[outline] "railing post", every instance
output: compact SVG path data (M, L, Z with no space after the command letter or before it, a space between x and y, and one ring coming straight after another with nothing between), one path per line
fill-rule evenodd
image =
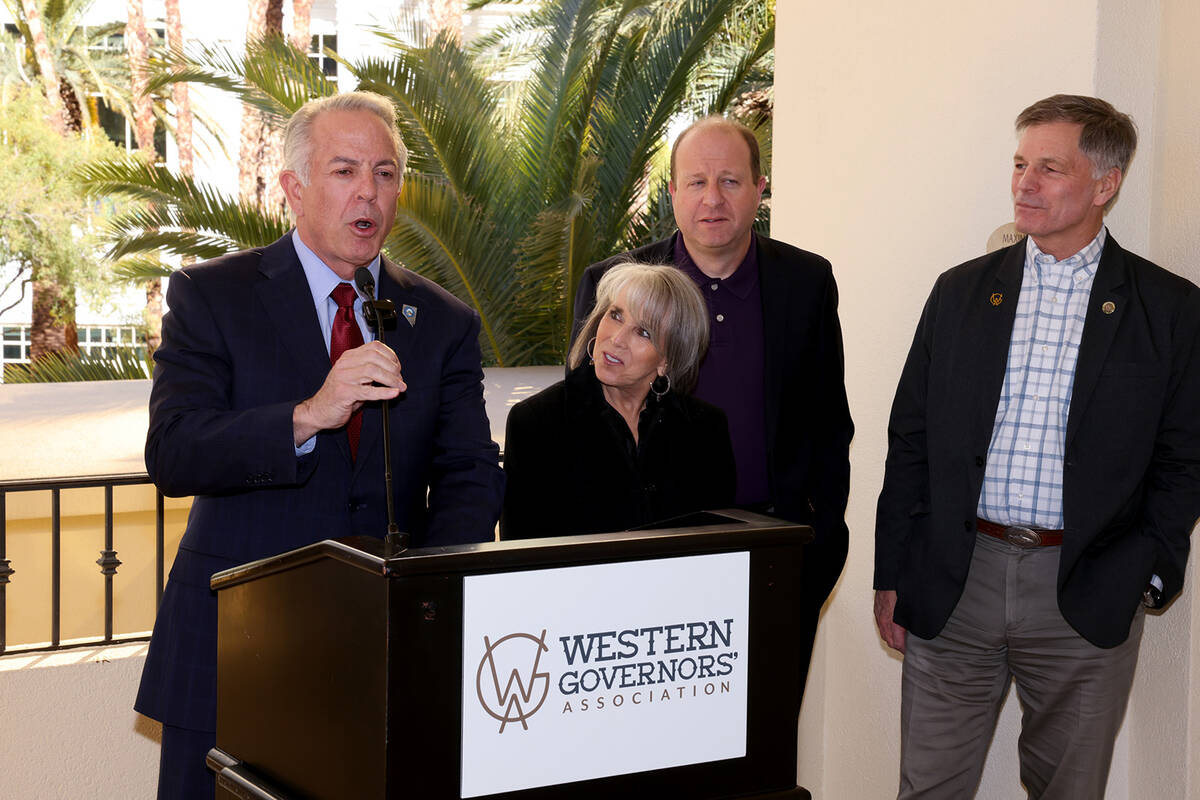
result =
M161 605L164 583L164 563L165 559L164 530L165 526L164 495L156 489L156 583L155 606L156 614Z
M54 487L51 491L52 505L51 511L52 539L51 570L51 643L52 647L59 647L61 639L61 490Z
M113 548L113 486L107 484L104 488L105 500L105 547L101 552L100 557L96 562L100 567L105 580L105 642L111 642L113 635L113 577L121 563L116 557L116 552Z
M6 586L9 582L9 577L15 572L11 567L6 555L6 492L0 489L0 656L6 651Z
M130 473L107 476L82 476L65 478L0 480L0 654L52 651L82 645L144 640L145 636L120 635L116 632L115 607L116 584L113 579L122 563L115 548L116 526L114 494L116 486L152 485L145 473ZM10 647L7 638L7 598L6 587L15 571L7 558L7 495L13 492L38 492L49 491L51 499L50 518L51 551L50 556L50 622L49 641L35 646L25 645ZM104 546L96 562L105 578L104 637L98 633L71 639L67 645L63 645L63 524L62 491L94 487L104 488ZM156 490L155 513L155 611L160 607L165 583L165 497ZM42 587L40 583L32 589L36 592ZM71 550L64 557L71 557Z

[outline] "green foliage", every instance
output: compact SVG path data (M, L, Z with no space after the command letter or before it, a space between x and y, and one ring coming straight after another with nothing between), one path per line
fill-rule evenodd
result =
M39 3L42 23L57 78L74 97L74 106L82 116L75 121L86 127L97 125L93 104L99 99L123 115L132 118L130 71L121 40L125 23L113 22L98 26L83 25L83 16L94 0L48 0ZM30 45L22 47L10 38L15 65L28 86L37 86L38 67ZM32 41L20 0L3 0L15 23L19 36L27 43Z
M150 354L143 348L113 348L105 350L102 356L88 356L73 352L51 352L31 364L9 364L5 366L4 383L36 383L114 380L139 380L151 378L153 366Z
M118 151L109 142L55 135L46 122L47 110L43 96L33 91L22 91L0 106L0 262L14 266L9 282L0 287L0 310L20 302L31 280L48 280L65 287L74 286L96 297L109 286L101 256L102 248L96 223L99 213L119 207L88 199L75 173L81 165L92 159L118 157Z
M263 212L255 205L243 204L192 178L175 174L165 167L149 164L135 155L122 154L83 165L77 174L94 196L116 196L143 202L124 213L111 217L107 225L108 258L116 261L115 275L130 280L143 280L170 275L173 266L160 259L163 254L202 260L272 242L289 230L289 223L281 217Z
M738 17L763 5L745 0L545 0L537 10L479 46L463 47L446 35L426 44L411 44L398 35L381 32L389 57L340 62L361 84L391 99L411 154L395 224L384 248L390 257L440 283L481 313L484 360L500 366L562 362L571 319L570 297L587 264L645 242L671 226L662 168L667 127L682 113L720 111L760 74L773 44L773 12L752 26ZM110 163L90 168L84 175L95 190L156 201L157 210L124 215L113 224L113 257L141 258L156 247L205 259L220 250L265 244L282 232L284 223L161 170ZM220 87L280 120L309 97L330 94L335 88L282 41L251 42L243 59L215 49L191 54L188 65L171 64L154 85L185 79Z

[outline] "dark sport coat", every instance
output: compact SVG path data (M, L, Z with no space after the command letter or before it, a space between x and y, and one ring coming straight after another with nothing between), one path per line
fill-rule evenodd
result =
M816 539L805 551L804 572L807 595L818 608L838 579L847 557L848 533L844 518L849 488L849 444L854 432L845 392L842 336L837 314L838 292L829 261L817 255L766 237L755 235L764 325L764 417L766 429L770 498L774 516L813 526ZM590 266L582 276L576 294L574 317L577 331L595 303L595 289L603 273L616 264L631 261L668 264L673 262L673 238L669 238Z
M320 388L331 367L305 275L289 234L268 247L237 253L177 272L170 281L162 347L157 351L146 452L147 471L161 491L168 496L196 495L158 616L136 706L141 713L179 727L212 731L215 718L216 602L207 582L215 571L326 539L356 534L382 537L387 528L379 405L365 406L357 460L351 460L345 430L320 432L313 453L297 457L293 443L292 409ZM416 308L415 325L401 317L382 339L397 353L408 389L390 404L395 509L400 529L411 533L414 547L491 540L502 502L503 478L484 409L477 314L438 286L385 260L378 283L379 296Z
M1166 600L1181 589L1191 530L1200 511L1200 291L1188 281L1126 251L1108 235L1087 306L1070 404L1064 454L1064 539L1058 579L1059 604L1065 619L1083 636L1100 647L1113 647L1127 639L1131 621L1153 573L1162 577ZM939 277L926 304L897 389L889 425L889 452L877 511L875 589L898 591L895 621L922 638L932 638L943 628L962 594L974 545L976 513L1022 280L1026 243L1016 244L951 269Z

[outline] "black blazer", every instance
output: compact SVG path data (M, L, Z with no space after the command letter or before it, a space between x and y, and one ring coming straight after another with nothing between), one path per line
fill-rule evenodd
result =
M1124 641L1151 574L1162 577L1167 600L1181 589L1192 526L1200 511L1200 293L1192 283L1126 251L1109 234L1090 295L1075 373L1064 451L1064 540L1058 580L1059 605L1065 618L1080 634L1098 646L1111 647ZM889 424L889 450L877 514L875 588L898 591L895 621L920 637L933 638L945 625L963 590L974 545L976 511L1021 286L1026 245L1024 241L953 268L939 277L927 302L899 383Z
M636 455L626 423L606 402L591 365L584 364L562 381L512 407L508 417L505 444L506 495L501 523L501 538L510 539L624 530L700 510L729 507L734 500L735 470L725 415L717 407L671 390L659 402L651 395L642 414Z
M216 602L207 585L212 572L326 539L354 534L380 536L387 532L379 406L365 407L357 460L351 461L345 430L320 432L313 453L297 458L292 439L293 406L316 392L331 369L309 287L289 233L268 247L229 255L176 273L170 280L162 346L157 352L146 451L147 471L164 495L196 495L155 626L136 706L141 713L176 726L212 731L215 720ZM398 353L408 390L390 404L395 507L400 529L411 532L415 546L491 540L502 501L503 477L483 405L478 315L435 284L385 260L378 284L380 296L418 309L414 326L401 317L382 339Z
M838 292L829 261L817 255L766 237L755 235L763 312L765 404L763 411L766 428L770 497L774 516L813 526L816 539L805 551L804 576L811 601L819 606L835 585L847 557L848 533L844 518L849 489L849 444L854 432L845 391L842 337L837 312ZM594 304L596 287L603 273L616 264L631 261L672 263L674 251L672 237L590 266L582 276L576 294L574 315L576 332Z

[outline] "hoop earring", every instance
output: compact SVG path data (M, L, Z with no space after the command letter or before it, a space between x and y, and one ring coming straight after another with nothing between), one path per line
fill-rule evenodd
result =
M594 364L594 348L597 337L593 336L588 342L585 347L585 351L588 357L589 364Z
M656 399L660 401L670 391L671 383L670 378L668 374L663 374L655 378L650 387L651 392L655 395Z

